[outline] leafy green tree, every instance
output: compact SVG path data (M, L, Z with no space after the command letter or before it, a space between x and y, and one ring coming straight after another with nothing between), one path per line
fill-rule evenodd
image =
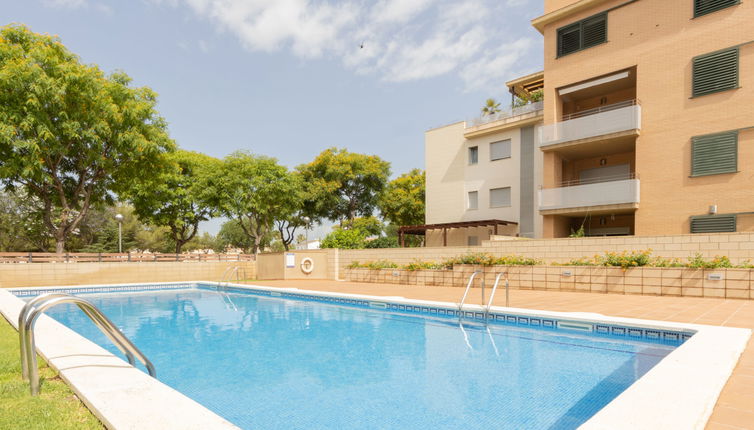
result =
M224 249L227 245L228 246L245 250L250 250L253 246L253 241L245 234L238 221L232 218L231 220L227 221L222 224L217 236Z
M351 220L344 221L339 227L335 225L334 229L358 229L364 232L368 236L377 236L381 235L384 229L384 224L380 220L373 216L366 217L358 217Z
M180 254L183 246L196 236L200 222L208 220L215 211L200 197L203 178L219 166L219 160L197 152L179 150L165 156L166 164L164 168L144 180L136 182L126 193L134 207L137 215L143 221L156 226L167 227L174 245L174 252Z
M481 109L482 115L492 115L501 112L500 103L493 99L494 98L490 98L485 101L484 105Z
M360 249L365 248L367 233L360 229L341 229L337 228L323 238L320 244L320 248L356 249Z
M269 233L276 219L285 218L299 209L301 184L297 175L293 175L283 166L279 165L276 159L240 151L227 156L219 167L208 174L202 185L204 201L224 215L237 221L244 234L252 240L251 251L256 254L262 247L264 239Z
M120 192L123 186L139 179L147 172L151 174L158 171L162 154L173 149L174 145L168 136L165 122L156 111L156 94L148 88L130 88L130 77L121 72L106 76L97 66L82 64L79 58L64 47L56 37L34 33L25 26L12 25L0 28L0 181L7 190L21 189L29 196L39 201L43 223L55 242L56 252L63 253L68 238L76 229L93 205L113 203L113 192Z
M0 252L39 251L48 251L52 238L47 232L40 216L38 204L33 198L11 192L0 191Z
M425 172L419 169L414 169L409 172L402 175L390 182L387 186L385 191L382 195L379 203L379 207L383 217L392 223L399 226L404 225L419 225L425 223Z
M385 188L390 172L390 163L377 156L353 153L343 149L329 148L321 153L310 163L298 167L306 188L305 211L318 219L322 218L337 221L351 220L359 216L370 216L376 208L379 196Z

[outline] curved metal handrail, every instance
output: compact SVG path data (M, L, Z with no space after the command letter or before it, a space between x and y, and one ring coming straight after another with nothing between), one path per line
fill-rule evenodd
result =
M239 266L228 266L230 267L226 268L222 275L219 284L218 282L218 287L222 286L224 282L226 284L230 282L230 277L234 275L235 273L237 277L239 271L241 267Z
M82 298L62 293L52 293L41 296L25 305L19 317L19 335L22 345L22 369L26 367L30 384L31 394L36 396L39 392L39 375L37 365L34 331L34 326L37 320L46 310L59 304L70 303L76 304L115 345L127 355L130 364L134 365L134 357L138 359L147 369L150 376L156 377L156 372L154 366L138 348L92 303Z
M497 275L491 292L489 301L487 305L485 313L485 318L489 313L490 309L493 303L495 293L499 283L501 277L505 275L505 281L506 303L506 308L509 304L509 285L508 272L502 272Z
M458 307L459 311L462 310L464 304L467 296L472 285L475 277L479 274L482 273L480 270L476 270L470 277L466 288ZM484 279L482 279L482 304L484 301Z

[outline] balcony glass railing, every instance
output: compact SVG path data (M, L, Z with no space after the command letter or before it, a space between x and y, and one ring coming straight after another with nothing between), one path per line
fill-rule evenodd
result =
M627 101L579 112L564 116L564 121L540 127L540 146L544 147L551 145L582 139L601 136L624 131L641 129L641 107L636 100Z
M530 103L526 105L490 115L486 115L466 121L466 128L469 128L485 124L518 116L542 110L543 108L543 101L537 101L539 102Z
M640 184L639 179L621 179L609 181L542 189L539 192L539 210L548 210L588 207L617 204L639 203L640 191Z

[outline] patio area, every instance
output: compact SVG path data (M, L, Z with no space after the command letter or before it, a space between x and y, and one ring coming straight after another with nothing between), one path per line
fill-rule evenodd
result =
M747 328L754 329L754 301L725 299L627 295L523 290L510 290L510 305L514 307L567 312L590 312L623 317ZM748 345L722 393L706 428L712 430L754 429L754 340L750 340ZM245 282L250 284L369 295L400 296L413 299L458 302L463 292L462 288L413 286L389 284L355 283L349 282L288 280ZM479 289L473 289L466 303L480 303ZM505 306L505 294L500 290L496 295L494 305Z

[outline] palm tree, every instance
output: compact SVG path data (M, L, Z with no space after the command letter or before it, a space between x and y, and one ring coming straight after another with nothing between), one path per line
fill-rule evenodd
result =
M496 100L491 98L486 100L485 104L481 110L482 111L482 115L492 115L500 112L500 103L496 102Z

